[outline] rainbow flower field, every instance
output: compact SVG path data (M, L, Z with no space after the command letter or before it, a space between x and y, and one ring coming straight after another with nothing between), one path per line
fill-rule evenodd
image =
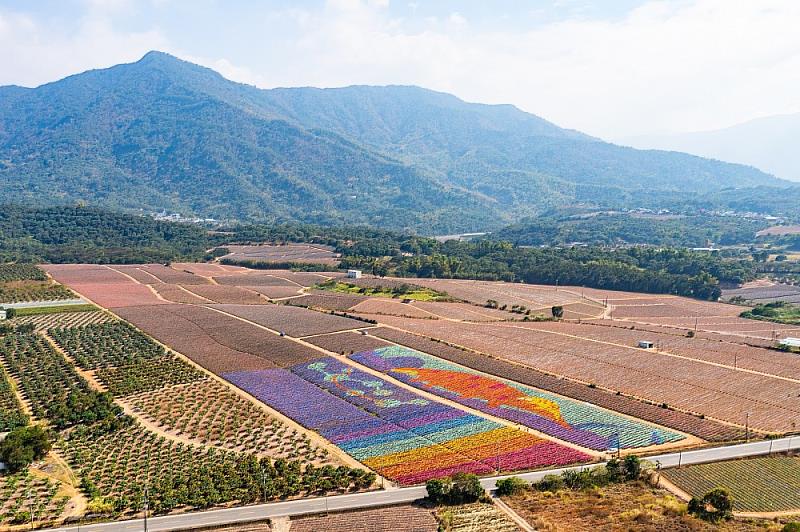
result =
M482 474L498 471L514 471L591 461L591 456L574 449L425 398L329 356L287 368L234 372L223 375L226 379L307 428L314 430L374 471L403 485L415 484L461 471Z
M368 367L382 372L410 385L485 413L523 425L559 439L587 448L602 451L618 448L640 448L684 439L683 435L611 412L586 403L565 398L520 384L489 376L402 346L390 346L384 348L352 354L352 359Z

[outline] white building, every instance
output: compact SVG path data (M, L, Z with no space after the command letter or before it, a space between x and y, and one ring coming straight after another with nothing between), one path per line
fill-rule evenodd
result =
M347 273L347 278L352 279L358 279L362 277L362 271L360 270L348 270Z
M0 320L5 320L7 317L7 313L5 309L0 309Z

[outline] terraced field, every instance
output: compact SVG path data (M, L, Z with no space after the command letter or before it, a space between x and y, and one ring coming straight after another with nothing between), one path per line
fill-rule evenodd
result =
M689 495L700 498L709 491L717 487L722 487L728 490L732 496L734 511L745 512L775 512L800 511L800 458L787 456L772 456L696 465L664 470L663 476Z

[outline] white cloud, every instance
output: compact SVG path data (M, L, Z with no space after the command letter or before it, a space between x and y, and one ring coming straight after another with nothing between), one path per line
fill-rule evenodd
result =
M758 2L731 0L699 0L692 2L651 1L618 20L569 19L525 31L485 31L472 27L465 31L463 16L454 13L447 21L431 20L421 28L398 24L386 13L359 1L330 1L325 12L312 12L293 50L302 69L288 67L272 76L276 85L345 85L353 83L411 83L452 92L471 100L500 103L510 102L564 125L611 138L648 131L700 129L722 126L760 115L798 110L796 95L800 89L800 3L793 0L765 0Z
M384 0L328 0L322 8L295 6L289 9L265 11L262 31L242 32L237 40L222 41L212 50L184 40L179 48L171 43L168 32L155 28L135 32L118 30L112 12L126 9L124 0L86 0L105 5L90 7L77 29L68 35L26 15L0 12L0 83L36 84L86 69L137 59L148 49L163 49L218 70L226 77L264 87L308 85L335 86L354 84L415 84L456 94L470 101L513 104L563 125L610 138L660 131L681 131L721 127L758 116L800 111L800 3L795 0L650 0L621 18L592 19L584 14L544 25L534 16L527 30L520 16L504 30L471 17L466 7L458 13L427 13L426 18L414 15L413 1L402 19ZM243 20L219 20L225 27L247 26ZM584 2L566 1L569 8L580 9Z
M4 51L0 57L0 85L11 84L34 86L86 70L108 66L118 63L135 61L148 51L154 49L169 49L169 41L157 30L122 33L115 30L109 18L93 11L82 18L74 32L68 34L60 32L58 28L33 19L25 14L0 11L0 49Z

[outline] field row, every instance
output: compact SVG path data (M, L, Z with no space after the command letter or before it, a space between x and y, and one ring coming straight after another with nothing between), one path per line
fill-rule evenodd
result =
M566 447L429 400L328 357L293 366L287 370L271 370L229 373L224 377L306 427L317 431L355 458L380 474L403 484L413 484L459 471L485 473L497 470L527 469L590 460L589 456Z
M749 419L751 426L767 431L789 431L800 415L800 400L797 396L797 385L792 382L772 377L630 347L612 345L535 329L535 324L511 325L444 323L396 318L384 318L385 322L423 335L438 338L500 358L530 366L552 374L560 375L659 403L741 425L745 423L745 412L750 412Z
M4 370L0 364L0 433L8 432L18 427L25 426L28 421L28 417L25 413L18 399L10 381Z
M313 494L366 488L373 483L375 475L343 466L317 468L306 459L288 460L282 456L260 459L255 454L226 451L162 436L145 428L123 413L109 395L95 392L74 367L40 335L6 335L0 343L0 355L17 379L36 416L58 431L58 446L81 482L81 487L88 498L94 500L98 513L109 516L127 515L142 508L143 488L149 486L151 510L158 513L179 509L203 508L227 504L270 500L303 494ZM85 350L83 360L100 367L98 375L104 371L120 371L142 361L155 365L164 361L180 362L169 354L157 355L154 348L132 340L132 349L145 354L139 359L133 354L117 354L116 338L103 338L96 333L106 329L102 325L86 327L68 336L70 348ZM212 388L204 394L206 407L216 406L216 419L197 418L185 425L219 428L218 418L230 429L241 430L238 421L253 414L252 409L236 412L244 400L231 392L227 399ZM284 431L280 436L300 449L305 441L294 432ZM136 387L131 382L158 382L157 374L142 380L134 374L122 388ZM92 349L99 345L112 347L112 357ZM125 366L108 366L107 362L115 357L128 362ZM175 380L171 375L177 368L170 368L160 380ZM186 397L190 411L199 396ZM131 331L115 332L133 339ZM276 434L282 427L271 422ZM230 413L237 421L222 418ZM269 449L259 445L261 454ZM162 383L158 390L170 389Z
M773 456L704 464L663 470L662 474L671 482L691 496L702 498L704 494L718 486L727 489L732 496L734 510L742 512L782 512L800 509L800 458L785 456Z
M680 434L636 421L582 402L567 399L523 385L505 382L500 379L483 374L405 347L393 346L353 354L351 359L430 393L444 397L491 415L526 426L564 441L599 451L647 447L685 439Z
M541 323L531 327L539 330L580 337L590 340L611 343L630 347L637 346L640 340L652 341L658 350L698 360L782 376L800 380L800 359L794 355L767 349L754 347L728 341L713 340L664 332L633 330L629 328L606 326L601 323L589 323L582 324L566 323Z
M328 453L311 444L307 435L299 434L220 383L212 379L177 357L124 321L64 329L53 329L49 333L59 346L84 370L96 370L95 376L115 397L122 398L133 407L135 412L169 432L196 442L235 450L252 452L276 458L294 458L321 463L319 459Z
M370 334L417 350L435 355L439 358L459 363L480 371L532 386L536 388L600 406L618 412L694 435L709 441L723 441L739 439L744 436L742 431L707 419L664 408L628 397L611 393L558 377L530 368L470 351L464 351L424 337L392 329L381 327L370 331Z
M17 325L22 324L33 323L35 332L47 331L52 328L62 327L67 328L100 323L104 323L115 320L111 314L101 311L87 311L83 312L59 312L44 314L22 316L18 316L13 319L13 324Z
M12 281L10 282L0 283L0 304L5 303L64 300L76 298L75 294L64 286L47 281Z

